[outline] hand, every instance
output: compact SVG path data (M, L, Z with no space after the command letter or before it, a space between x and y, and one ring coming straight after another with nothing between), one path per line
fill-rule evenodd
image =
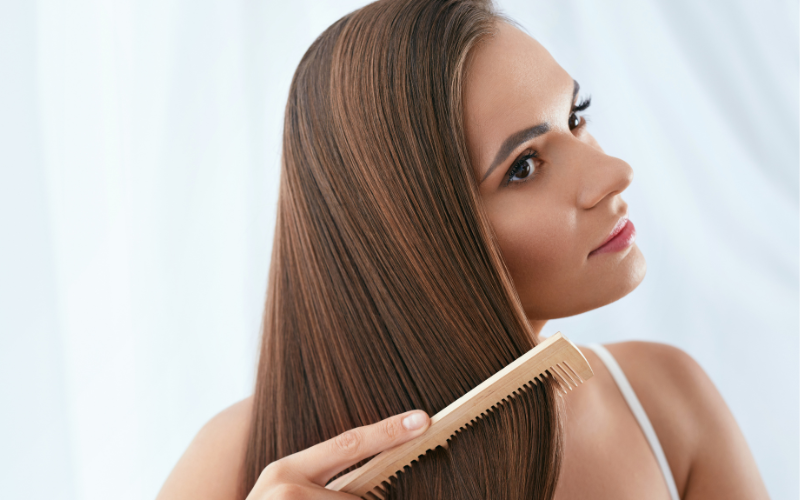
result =
M364 459L405 442L423 433L429 427L430 419L424 411L414 410L369 425L352 429L329 440L270 463L262 472L246 500L286 500L325 499L352 500L358 497L342 492L329 490L323 487L333 476Z

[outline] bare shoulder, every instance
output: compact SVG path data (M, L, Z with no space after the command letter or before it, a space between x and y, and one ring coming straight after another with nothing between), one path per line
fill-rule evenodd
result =
M630 341L606 345L607 349L612 353L629 379L639 398L648 399L648 396L654 396L650 402L656 405L657 409L662 403L680 412L696 412L709 402L709 398L719 393L702 367L686 352L676 347L662 343L639 341Z
M157 500L234 500L237 496L240 477L242 469L251 418L252 396L230 406L215 416L201 428L170 474L158 495Z
M649 418L665 452L682 498L767 498L764 486L748 446L734 418L715 385L696 360L679 348L665 344L652 342L634 341L607 345L627 377ZM736 480L719 480L736 476Z

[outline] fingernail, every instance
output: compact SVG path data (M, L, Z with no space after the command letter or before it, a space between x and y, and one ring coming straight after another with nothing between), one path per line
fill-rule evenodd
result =
M402 423L405 428L409 430L413 430L418 429L424 425L427 419L426 415L420 412L416 412L406 417L402 420Z

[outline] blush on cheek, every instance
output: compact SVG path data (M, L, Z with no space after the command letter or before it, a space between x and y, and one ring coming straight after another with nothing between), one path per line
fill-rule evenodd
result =
M502 254L516 287L520 293L530 286L546 289L573 272L581 265L581 260L576 258L575 251L577 247L565 231L549 226L520 228L497 235Z

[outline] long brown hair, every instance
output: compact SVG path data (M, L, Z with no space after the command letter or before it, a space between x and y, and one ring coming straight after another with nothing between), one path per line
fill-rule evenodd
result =
M411 409L423 409L431 416L534 346L534 338L482 207L466 146L463 122L462 87L470 49L490 35L499 18L489 0L379 0L344 17L327 29L306 52L295 73L286 107L279 200L250 433L242 482L243 498L269 463L344 432ZM483 499L552 498L559 470L562 450L559 401L550 382L528 389L458 434L447 447L434 449L393 481L391 498Z

